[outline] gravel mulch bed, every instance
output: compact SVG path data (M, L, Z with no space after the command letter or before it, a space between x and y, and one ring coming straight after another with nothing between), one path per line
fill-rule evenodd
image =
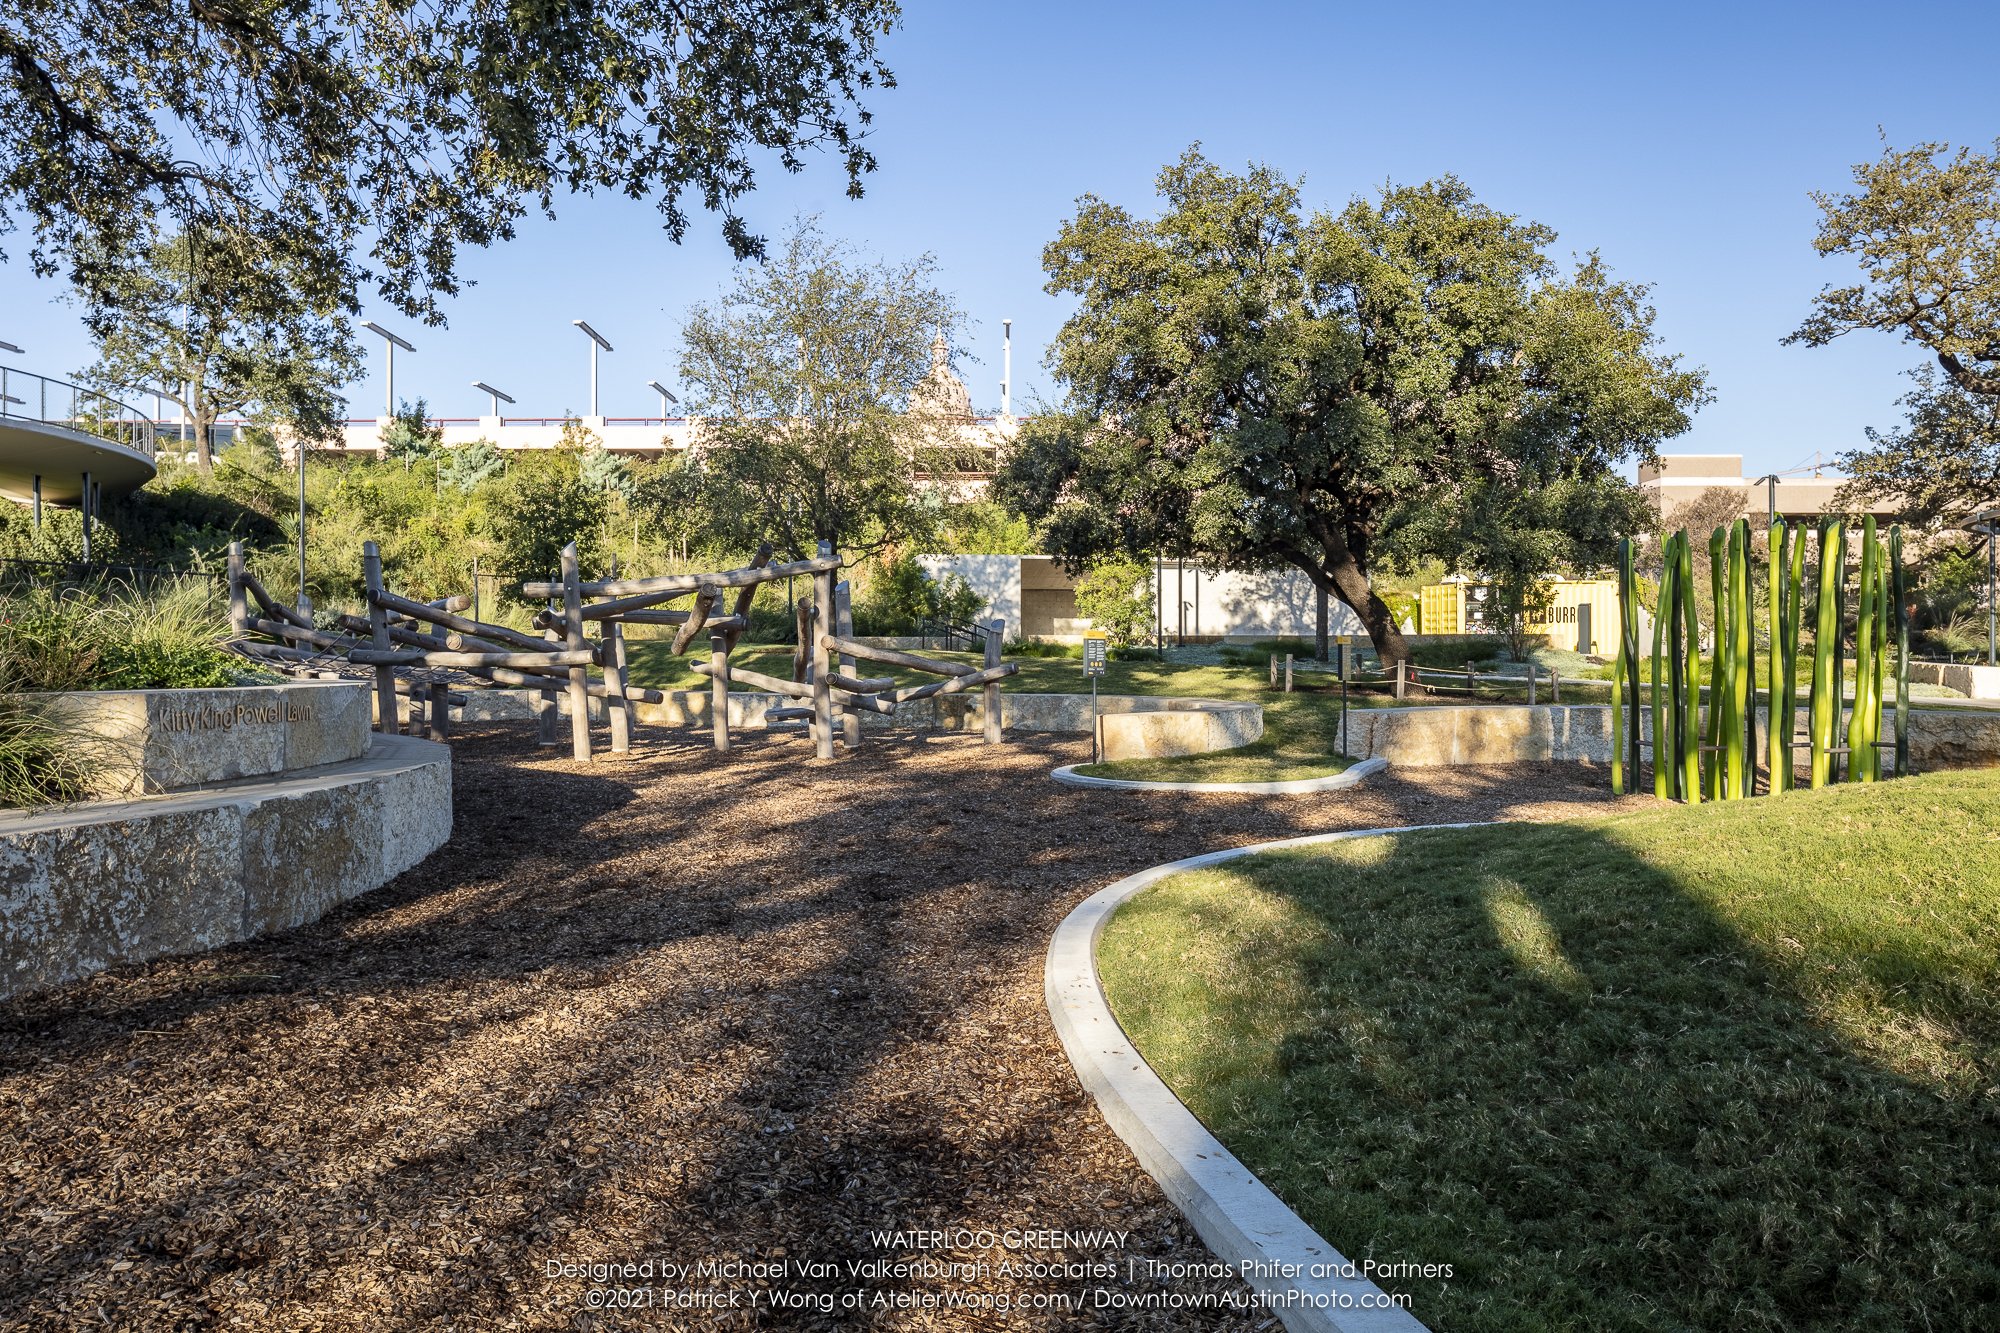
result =
M1143 866L1223 846L1335 828L1496 818L1544 819L1614 808L1601 773L1563 767L1390 773L1350 792L1283 798L1075 791L1049 781L1052 766L1085 758L1086 743L1035 737L992 749L962 737L875 739L857 756L816 765L802 740L751 737L728 757L652 728L629 760L577 766L512 727L454 740L457 825L451 844L414 870L308 928L214 952L130 967L0 1006L0 1323L12 1327L372 1329L1276 1327L1268 1316L1169 1308L1093 1308L1096 1291L1185 1298L1241 1294L1230 1280L1147 1277L1142 1262L1209 1263L1209 1255L1097 1116L1063 1056L1042 1004L1042 953L1060 917L1101 885ZM1007 1232L1129 1232L1122 1242L1008 1249ZM1003 1263L1110 1264L1114 1277L1008 1273ZM767 1273L679 1277L662 1266L714 1261L763 1264ZM650 1263L654 1272L591 1277L556 1264ZM847 1263L930 1263L915 1274L850 1277ZM663 1302L731 1298L757 1305L719 1310ZM930 1250L889 1230L949 1232ZM773 1308L780 1295L825 1302L832 1310ZM610 1288L638 1309L589 1309ZM988 1301L969 1308L907 1305L926 1298Z

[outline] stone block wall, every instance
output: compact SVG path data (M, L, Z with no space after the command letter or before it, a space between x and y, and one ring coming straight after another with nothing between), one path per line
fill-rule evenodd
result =
M89 974L114 964L207 948L310 922L344 901L379 886L419 862L451 835L452 815L449 753L445 746L406 736L373 735L363 756L340 764L204 791L35 811L0 812L0 998Z

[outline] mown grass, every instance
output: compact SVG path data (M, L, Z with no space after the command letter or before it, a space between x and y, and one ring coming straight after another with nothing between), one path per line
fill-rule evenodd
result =
M1280 781L1338 773L1350 765L1340 752L1338 685L1329 677L1299 677L1300 689L1289 696L1269 690L1267 671L1239 666L1115 659L1097 684L1105 695L1147 695L1256 700L1264 705L1265 736L1251 746L1211 754L1118 762L1085 768L1090 774L1139 780L1208 782ZM701 689L708 680L689 668L689 659L672 658L667 640L643 640L628 644L634 682L661 689ZM1034 693L1088 693L1079 659L1015 658L1019 673L1002 683L1005 690ZM782 646L744 645L733 657L738 664L769 675L791 678L791 649ZM933 678L867 664L866 671L912 684ZM934 656L975 665L982 660L975 654L930 652Z
M1117 913L1098 953L1117 1018L1189 1107L1307 1220L1352 1257L1452 1264L1451 1281L1389 1281L1434 1328L2000 1329L2000 785L2000 773L1981 771L1650 812L1602 821L1412 833L1255 858L1165 881Z

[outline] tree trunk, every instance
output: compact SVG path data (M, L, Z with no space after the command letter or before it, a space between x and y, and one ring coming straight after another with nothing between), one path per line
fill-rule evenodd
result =
M189 412L195 431L195 447L197 467L203 475L212 474L214 457L213 438L215 415L212 405L199 387L193 392Z
M1367 576L1351 556L1344 553L1328 553L1320 570L1308 570L1317 586L1336 597L1359 616L1384 667L1411 660L1408 645L1388 605L1373 592Z

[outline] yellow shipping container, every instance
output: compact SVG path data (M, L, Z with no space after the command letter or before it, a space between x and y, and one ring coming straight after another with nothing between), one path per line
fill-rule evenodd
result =
M1543 619L1529 622L1527 633L1546 636L1552 647L1608 655L1615 650L1617 615L1616 581L1610 579L1552 580L1551 597ZM1438 635L1497 632L1493 591L1488 585L1469 583L1440 583L1420 588L1420 633Z

